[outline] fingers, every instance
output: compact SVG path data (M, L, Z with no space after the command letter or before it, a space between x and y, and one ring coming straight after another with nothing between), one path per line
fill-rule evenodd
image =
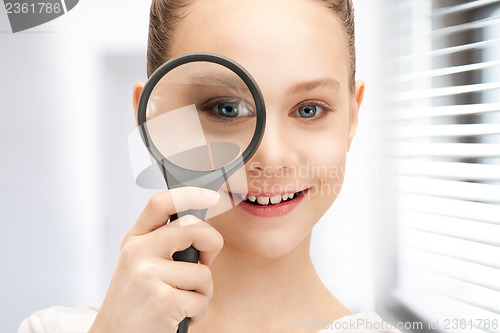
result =
M152 300L152 306L165 315L169 314L175 316L177 324L186 317L190 317L193 323L200 322L204 317L209 305L209 301L213 295L213 281L210 269L206 265L184 262L175 262L159 258L152 258L152 260L145 260L140 263L136 263L134 271L135 281L149 284L153 288L147 287L155 292L147 299Z
M190 209L203 209L215 206L219 199L219 194L215 191L194 187L184 187L161 192L152 196L145 208L142 212L134 225L128 233L129 236L136 236L146 234L166 224L169 218L172 214Z
M175 262L167 260L161 260L156 263L154 267L159 267L162 271L157 274L163 282L179 290L194 291L206 296L210 299L213 295L213 285L211 272L209 268L205 265L179 261Z
M223 247L224 241L222 235L214 228L206 222L199 219L192 215L186 215L181 218L159 228L147 235L143 237L144 244L138 245L143 249L147 250L150 254L162 257L166 259L172 260L172 255L176 252L181 251L191 246L195 247L200 253L199 261L204 265L210 265Z
M203 321L209 306L209 299L205 296L201 294L191 291L177 290L174 292L179 294L179 298L182 302L182 306L178 308L180 316L177 320L179 322L188 316L190 319L190 326L191 324L195 325Z

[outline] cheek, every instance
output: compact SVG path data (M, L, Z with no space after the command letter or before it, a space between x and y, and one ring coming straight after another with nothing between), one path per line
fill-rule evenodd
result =
M307 161L309 172L308 178L313 185L310 191L310 197L315 199L310 202L318 209L326 210L333 202L339 194L344 180L347 149L347 126L343 125L343 120L336 119L341 123L334 124L334 122L325 128L314 131L309 133L310 143L315 143L302 147L302 160Z
M288 133L293 132L293 142L297 144L296 148L300 150L301 154L304 154L303 158L310 160L322 160L326 164L330 164L339 156L344 155L347 150L347 142L349 126L349 112L346 103L342 103L337 110L325 113L324 117L310 122L293 122L293 127L290 126Z
M309 220L309 226L313 227L328 210L336 200L340 193L343 185L345 170L345 153L340 152L339 154L323 155L323 157L317 161L316 174L311 187L308 193L308 206L306 210Z
M309 164L313 168L318 169L320 176L329 178L328 175L337 173L337 168L344 166L346 160L348 131L348 119L342 114L335 115L331 114L328 120L327 120L317 126L308 128L298 128L294 136L297 144L296 148L300 155L300 160Z
M313 199L311 202L318 206L327 206L327 208L333 203L340 193L343 184L345 172L345 167L346 157L345 152L340 152L337 154L323 155L322 158L317 160L315 169L313 186L311 187L309 196Z

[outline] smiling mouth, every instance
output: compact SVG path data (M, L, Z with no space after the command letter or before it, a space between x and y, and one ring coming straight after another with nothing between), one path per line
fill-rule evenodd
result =
M272 195L267 196L255 194L247 194L233 193L239 196L243 202L254 205L259 206L270 206L277 205L281 203L293 201L296 198L302 193L306 191L307 189L296 192L288 193Z

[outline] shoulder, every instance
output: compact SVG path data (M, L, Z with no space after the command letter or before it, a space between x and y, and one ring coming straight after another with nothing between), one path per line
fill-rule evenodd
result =
M23 321L18 329L18 333L86 333L90 329L99 309L100 304L83 307L69 307L55 306L35 312Z
M317 333L339 332L373 333L401 333L398 329L389 323L384 321L379 315L373 312L363 312L342 317L323 326L323 329Z

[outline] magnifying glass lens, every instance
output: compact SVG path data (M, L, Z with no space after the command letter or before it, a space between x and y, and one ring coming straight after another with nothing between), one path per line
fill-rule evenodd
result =
M161 155L170 162L182 168L197 171L209 171L222 168L241 156L250 143L255 132L257 120L256 104L249 88L239 76L229 69L216 63L205 61L198 61L185 63L167 72L158 82L152 91L147 104L146 117L147 121L145 125L149 134L151 142Z

